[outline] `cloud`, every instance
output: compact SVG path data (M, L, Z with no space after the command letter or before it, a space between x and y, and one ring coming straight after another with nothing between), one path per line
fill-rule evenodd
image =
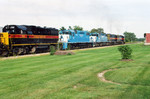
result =
M150 19L149 18L150 14L148 10L149 8L150 10L150 1L148 0L96 0L0 0L0 14L1 12L0 19L0 26L3 26L7 24L30 24L44 26L49 26L59 28L62 26L68 27L69 26L79 25L84 27L87 31L93 28L103 27L105 31L105 32L110 33L121 34L125 31L129 31L134 32L136 33L138 37L143 37L143 33L149 31L150 24L149 23Z

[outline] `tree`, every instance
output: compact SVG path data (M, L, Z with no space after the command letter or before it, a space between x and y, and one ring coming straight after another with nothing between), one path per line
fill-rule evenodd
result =
M137 38L137 41L142 42L144 42L145 38Z
M78 30L82 31L84 29L82 27L78 26L74 26L74 30Z
M98 32L98 30L94 28L91 30L91 33Z
M98 29L93 28L91 31L91 33L97 32L98 33L104 33L104 29L102 28L96 28Z
M70 25L68 30L73 30L71 26Z
M125 42L131 42L136 41L136 35L134 33L130 32L126 32L128 31L124 32L125 40Z
M61 27L60 30L62 31L67 29L65 27Z

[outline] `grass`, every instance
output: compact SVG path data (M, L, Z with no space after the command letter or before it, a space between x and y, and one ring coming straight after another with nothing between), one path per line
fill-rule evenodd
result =
M120 61L121 56L119 52L116 47L113 47L101 49L86 50L82 51L77 51L75 55L53 56L48 55L42 56L29 57L14 59L0 60L0 99L56 99L54 98L61 99L85 99L89 98L96 99L118 99L122 98L127 99L150 99L150 83L149 85L150 79L149 77L150 73L150 46L144 46L141 44L134 44L129 46L133 49L133 60L135 61L129 62L124 62ZM117 82L122 83L121 85L112 84L103 82L101 82L97 76L98 73L111 68L118 68L118 70L114 71L107 72L105 75L107 79Z

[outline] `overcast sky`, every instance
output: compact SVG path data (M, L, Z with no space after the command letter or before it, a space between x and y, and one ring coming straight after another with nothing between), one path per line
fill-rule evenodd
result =
M150 32L150 0L0 0L0 26L3 26L9 24L16 24L23 25L21 24L32 25L45 26L50 27L54 27L59 29L61 26L65 26L65 27L77 25L81 26L86 30L90 30L93 28L97 28L102 27L106 33L123 34L124 31L134 32L137 36L138 37L143 37L144 32Z

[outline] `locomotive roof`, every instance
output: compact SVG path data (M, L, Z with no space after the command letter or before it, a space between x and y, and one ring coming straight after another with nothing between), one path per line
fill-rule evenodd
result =
M27 30L28 27L32 27L44 29L50 29L57 30L59 29L48 27L43 27L31 25L5 25L8 26L15 26L20 29L23 30Z
M123 35L111 34L110 33L106 35L112 35L119 36L123 36Z
M23 30L27 30L27 28L25 26L21 25L16 25L19 29Z
M87 31L75 30L62 30L62 32L77 32L75 31L82 32L87 32Z

